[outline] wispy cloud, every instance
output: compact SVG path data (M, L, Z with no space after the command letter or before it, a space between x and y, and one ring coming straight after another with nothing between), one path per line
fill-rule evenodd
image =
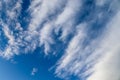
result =
M91 42L85 43L87 41L88 37L90 37L89 29L83 25L80 26L85 28L78 30L77 28L78 32L69 43L68 47L65 52L64 56L60 59L56 65L57 67L56 72L57 76L64 78L68 78L71 75L76 75L80 78L88 80L94 80L92 79L101 80L110 80L108 79L115 80L119 80L120 76L120 71L117 71L119 66L120 66L119 62L119 58L118 56L120 55L119 52L120 47L119 40L120 33L118 32L120 31L119 26L120 25L119 22L120 21L119 16L119 12L115 12L118 13L112 18L110 22L107 23L106 28L100 32L97 39L97 37L93 39L88 38L90 39L88 40ZM97 33L93 32L95 33L93 34L99 34ZM91 38L93 36L92 34ZM114 7L116 6L111 6ZM118 9L117 11L119 11ZM112 76L114 77L111 77Z
M120 19L119 14L120 16L120 12L118 12L112 20L107 26L108 26L108 30L105 32L107 32L105 38L101 44L101 48L99 49L101 52L101 54L103 54L102 58L100 58L99 62L94 65L93 70L94 71L93 74L87 79L90 80L96 79L99 80L110 80L108 79L115 80L119 80L120 78L120 71L118 71L118 69L120 66L119 57L117 56L120 56L120 50L119 52L120 46L119 42L120 34L120 27L119 29L120 22L119 24Z
M120 13L119 6L120 1L118 0L113 0L113 3L109 0L83 0L85 1L79 0L51 0L53 1L45 0L32 0L28 6L26 13L30 14L29 16L22 14L22 4L24 1L19 0L11 2L13 0L2 0L4 1L0 1L0 5L2 8L0 6L0 19L0 33L5 35L0 35L0 43L3 43L5 48L4 49L0 49L0 56L4 57L9 59L10 58L15 55L20 55L18 54L32 52L38 47L44 47L44 53L48 55L51 50L59 50L58 47L53 47L54 44L60 45L60 43L57 43L57 39L58 40L63 44L60 48L65 47L63 52L62 53L62 57L58 61L55 66L55 74L59 77L67 79L70 75L75 76L82 79L91 80L95 79L98 80L118 80L120 77L119 67L120 67L119 61L119 57L117 56L120 56L119 51L120 46L119 41L120 35L119 31L120 31L119 25L120 17L119 18ZM37 73L37 68L33 68L31 75L35 75L36 71ZM24 21L24 18L25 19L29 19L28 23L23 23L25 22L20 20L22 16ZM6 41L6 43L4 43L2 37L5 37ZM3 7L6 7L5 10ZM2 16L1 15L4 15L4 17ZM28 26L23 26L26 25ZM110 77L113 76L112 78Z
M31 74L33 77L38 71L38 69L37 68L33 68Z
M8 18L6 19L7 18L3 19L1 15L0 17L0 25L2 28L3 32L5 36L8 40L7 44L8 43L7 45L6 43L6 47L5 50L2 50L1 53L2 56L8 58L13 55L16 54L18 54L19 50L18 52L18 48L15 38L14 31L12 30L11 29L14 24L14 29L17 30L23 29L18 25L19 23L17 19L20 13L21 9L21 1L16 2L14 1L8 5L9 1L5 0L7 1L2 1L1 4L2 2L1 6L2 5L2 12L0 13L2 16L4 12L5 13L4 16ZM10 6L11 4L15 6ZM5 10L3 7L6 7ZM1 37L2 39L2 36Z
M57 34L61 28L62 32L62 34L60 38L60 39L65 40L67 37L67 35L68 37L70 33L71 35L74 31L73 32L75 25L75 21L76 17L75 17L80 10L80 9L82 5L82 1L80 0L76 0L72 1L74 0L69 0L66 5L63 11L60 15L59 14L55 23L57 25L55 30Z
M76 27L79 27L75 30L77 31L75 35L69 43L69 44L65 52L65 53L58 63L57 65L56 74L59 76L64 78L70 76L68 75L73 75L73 74L78 76L81 77L87 76L92 73L92 72L93 71L88 69L90 68L97 62L96 58L97 59L99 55L100 57L100 53L94 53L94 51L96 51L100 44L100 41L102 37L101 37L91 40L90 41L86 46L86 44L85 40L86 40L88 36L87 31L87 26L89 26L85 23L83 24L81 24ZM81 75L85 73L87 72L87 74L83 76Z
M30 23L29 26L29 30L36 30L42 27L41 24L42 26L43 22L49 20L49 17L53 15L55 16L57 12L57 8L58 10L62 7L62 3L63 5L64 3L63 4L64 0L59 1L55 0L52 0L51 2L47 0L41 0L35 1L33 0L31 3L30 8L29 6L29 10L31 13L32 18Z
M21 16L22 4L23 2L18 0L12 4L15 6L8 5L4 5L2 6L7 6L6 10L3 12L7 13L4 15L8 18L6 22L2 21L5 19L1 18L1 21L3 29L5 35L8 39L8 43L6 49L3 51L2 55L9 58L15 54L18 55L20 52L22 53L26 53L30 51L33 51L38 47L44 46L44 51L46 54L51 50L50 46L55 43L54 38L53 40L53 33L55 33L54 35L58 35L60 30L62 30L62 34L59 39L63 40L63 41L68 38L66 37L73 33L75 21L75 16L78 12L81 5L81 1L77 0L74 1L70 0L71 1L64 0L66 1L62 0L60 1L54 0L51 2L47 1L49 0L41 1L43 0L35 1L31 1L30 5L27 11L30 15L31 17L29 21L31 22L25 27L28 29L24 30L22 29L24 28L18 18L19 17ZM7 4L10 1L3 1L3 3ZM22 52L20 50L21 49L23 49ZM13 33L16 32L18 33Z

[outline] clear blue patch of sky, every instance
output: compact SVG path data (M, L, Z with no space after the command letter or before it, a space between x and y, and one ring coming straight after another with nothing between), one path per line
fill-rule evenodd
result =
M39 49L37 51L36 49L33 53L29 54L25 54L17 56L14 56L12 60L13 60L16 62L14 63L9 60L6 60L0 57L0 80L63 80L57 77L55 77L55 75L53 71L49 71L49 70L57 60L58 59L52 58L51 59L49 58L44 56L44 53L41 53ZM37 68L38 70L33 77L31 74L33 68Z

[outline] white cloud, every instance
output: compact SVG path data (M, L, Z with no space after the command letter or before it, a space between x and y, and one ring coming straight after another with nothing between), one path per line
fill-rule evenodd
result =
M14 36L13 37L13 32L9 29L8 25L4 24L1 20L1 25L4 26L3 29L3 31L5 35L8 39L8 43L4 51L2 51L1 55L4 57L8 58L13 55L16 54L17 54L18 51L17 48Z
M9 39L8 43L10 44L14 44L14 39L13 32L10 32L12 31L8 28L9 27L5 25L3 29L4 32L6 37Z
M68 76L71 75L75 75L81 78L87 78L87 80L119 80L120 78L120 73L119 69L120 65L119 59L120 53L120 46L119 42L120 38L120 26L119 28L120 22L119 24L120 18L120 13L119 11L107 25L107 28L104 29L106 29L104 33L101 37L100 39L100 37L94 40L91 40L90 44L86 46L87 47L83 49L82 47L84 46L82 41L84 41L85 37L89 37L86 34L86 29L88 28L81 29L77 29L79 33L75 35L71 41L70 42L67 49L66 50L65 54L63 56L59 61L56 66L57 66L56 72L57 76L64 78L70 77ZM84 25L82 25L80 26L84 27ZM88 77L86 76L91 75ZM81 33L82 30L82 35Z
M28 29L30 32L34 32L35 31L39 33L40 46L43 45L44 45L44 52L47 53L51 50L50 47L50 45L54 43L54 39L53 41L52 36L54 29L58 34L57 30L58 32L60 29L59 25L60 27L61 25L62 31L62 35L60 39L63 39L63 41L65 37L68 37L66 36L74 31L72 31L74 28L73 29L75 21L74 18L75 14L78 12L81 5L80 4L81 1L79 0L71 1L73 0L67 1L68 0L63 1L63 0L60 1L54 0L50 2L47 0L41 1L43 0L38 0L40 1L32 1L30 6L29 9L29 10L31 13L32 18L30 23ZM49 16L52 15L54 15L52 20L49 20ZM43 21L45 21L47 22L43 24ZM61 11L59 12L57 14L57 11ZM42 27L41 25L42 23ZM33 35L34 37L34 34ZM32 35L31 36L32 38Z
M41 27L41 25L43 22L43 21L47 20L49 16L56 13L58 9L59 10L61 7L63 3L64 5L63 1L64 3L64 0L59 0L61 1L55 0L50 1L48 0L40 0L36 2L37 1L33 0L31 3L31 5L29 9L31 13L32 18L31 21L30 25L29 26L29 30L35 30Z
M33 68L31 74L33 77L38 71L38 69L37 68Z
M11 25L15 24L14 25L14 29L17 30L21 30L19 29L23 30L22 29L19 22L18 23L17 19L20 13L21 9L21 1L18 0L15 4L14 0L13 3L11 3L10 2L10 0L9 1L5 0L7 1L3 1L2 4L2 8L3 12L4 10L3 11L4 7L6 7L5 10L5 14L3 15L7 16L6 22L3 22L5 21L1 18L0 17L0 21L2 29L2 30L5 36L8 40L7 44L6 45L5 50L2 50L0 54L2 54L0 55L8 59L12 56L15 55L17 55L19 51L18 43L16 41L13 30L11 30ZM3 5L4 2L5 5ZM11 8L10 6L12 4ZM10 3L10 4L9 4L7 3ZM2 14L1 12L0 14Z
M84 24L79 24L81 25L77 26L76 30L76 34L75 35L69 43L68 47L65 52L65 53L59 61L57 65L57 68L55 73L60 77L65 78L69 76L67 75L71 75L73 74L79 76L80 76L86 72L86 71L81 72L81 71L84 67L86 70L90 68L96 61L94 62L95 59L99 57L97 56L100 54L95 54L91 52L95 51L99 46L99 43L98 42L100 38L93 40L92 39L89 45L87 45L84 49L83 46L84 44L83 43L86 38L87 37L88 37L86 30L88 25L86 23L82 23ZM88 73L91 73L91 70L89 70ZM90 56L90 57L88 56L89 54Z
M0 12L2 9L2 2L0 0Z
M51 2L47 1L49 0L39 1L41 0L37 1L33 0L30 5L28 11L29 9L32 18L30 24L28 24L28 26L27 30L24 31L17 19L18 16L20 16L21 8L21 1L17 1L17 2L12 4L15 6L11 7L10 5L5 5L7 6L6 13L7 17L8 15L8 20L7 18L8 23L1 22L5 24L6 25L1 25L3 26L3 30L5 34L5 35L8 39L8 43L4 51L1 51L4 53L0 53L5 57L7 57L9 58L16 54L23 53L27 53L29 51L33 51L37 48L35 47L39 47L43 45L44 45L45 49L46 50L44 50L46 54L50 51L50 44L53 44L54 42L52 38L52 32L54 24L53 24L54 22L49 20L49 22L45 23L41 28L42 29L38 29L42 23L42 19L43 21L47 18L52 14L56 14L56 11L62 7L65 1L60 1L54 0ZM16 28L12 28L15 30L10 29L10 27L11 25ZM14 30L19 32L14 34ZM21 47L23 48L22 52L20 51ZM8 3L8 1L5 2ZM17 35L17 39L16 37ZM13 26L14 25L16 26Z
M44 51L47 55L50 50L51 50L50 47L51 44L54 44L54 40L52 38L53 25L52 21L50 24L48 21L48 24L47 22L41 30L40 33L40 45L44 45L44 49L45 47Z
M85 44L84 42L89 39L86 37L91 37L91 35L89 35L89 27L93 25L90 25L95 22L93 18L95 17L93 16L92 20L85 21L76 26L76 18L80 10L81 13L81 7L87 9L84 5L82 1L83 0L51 0L53 1L45 0L32 0L30 5L28 11L31 15L30 23L28 25L26 30L23 29L20 23L16 18L20 16L21 10L21 1L19 1L10 9L9 10L9 5L6 5L8 9L5 11L7 16L8 16L7 23L6 23L0 19L1 21L0 23L2 26L3 31L8 40L8 43L7 43L4 51L0 50L0 56L2 56L6 58L9 58L15 55L21 54L22 53L20 49L22 48L23 53L31 52L35 50L38 47L44 46L44 52L47 54L51 51L52 47L51 45L55 43L56 43L53 37L58 34L59 34L60 29L62 31L61 35L58 39L64 42L68 38L70 34L74 34L68 45L66 45L67 47L64 54L61 59L60 59L56 65L56 70L55 72L57 76L64 78L68 77L70 75L74 75L79 77L84 78L88 75L91 74L87 79L88 80L119 80L120 76L119 68L120 66L119 60L120 52L119 50L120 46L119 42L120 38L120 26L119 28L120 22L119 24L120 18L120 12L117 13L118 10L119 5L119 1L115 0L111 3L110 4L108 12L110 10L117 14L116 15L112 20L110 23L108 23L105 29L105 32L102 31L100 32L104 34L98 34L99 37L90 40L90 42ZM109 0L99 0L101 1L96 0L96 4L100 6L102 6ZM34 74L38 71L37 68L33 68L31 75L36 75ZM13 23L15 25L13 30L10 28ZM6 4L12 0L6 0ZM14 34L14 30L19 32ZM90 14L91 14L95 11L91 11ZM99 21L98 19L98 23L99 25ZM85 18L89 18L89 15L88 17ZM18 12L15 11L18 10ZM55 30L55 35L54 33ZM93 33L96 34L98 33Z
M60 72L59 70L61 70L61 69L69 69L67 68L67 65L69 65L69 63L73 62L74 60L78 56L77 53L80 51L81 48L81 46L77 46L80 45L82 43L82 39L86 36L84 31L84 29L81 29L85 27L86 24L80 24L78 27L80 27L80 29L79 28L77 28L78 29L76 34L74 37L70 42L68 48L66 49L66 52L65 55L61 58L61 61L59 62L60 63L60 66L57 68L56 73L59 73ZM81 27L83 27L81 28ZM73 57L74 56L74 57ZM73 64L73 63L72 64Z
M6 10L6 12L8 16L11 20L14 19L18 17L21 11L21 4L22 2L21 1L17 1L17 2L14 6L13 8L9 9Z
M119 69L120 65L119 59L120 53L120 46L119 42L120 38L120 26L119 28L120 22L119 24L120 18L120 12L118 12L114 18L112 20L107 26L108 26L108 30L106 34L106 37L101 44L101 49L100 49L102 53L100 54L104 54L102 58L100 58L99 63L95 64L93 68L94 72L87 80L91 80L95 79L100 80L119 80L120 78L120 73Z
M96 5L101 6L105 5L109 0L94 0L96 1Z
M54 40L52 38L52 33L55 27L54 28L55 24L54 25L55 21L55 17L53 20L49 20L49 16L53 15L56 16L57 16L58 12L57 14L57 11L61 10L63 6L67 0L63 1L65 0L56 1L58 0L47 1L49 0L40 0L36 1L34 0L31 2L31 6L30 4L28 11L29 9L32 19L31 18L30 23L28 27L28 32L32 32L37 32L38 34L37 40L38 38L39 40L39 44L37 43L38 46L40 46L44 45L44 52L47 54L51 49L50 50L50 45L54 43ZM32 33L33 34L29 36L32 37L35 35ZM47 22L43 24L44 21L45 21Z
M77 17L75 17L78 12L79 12L82 5L82 1L80 0L76 0L72 1L74 0L69 0L66 5L62 13L58 15L57 19L55 23L57 25L56 28L56 33L58 33L59 29L63 28L62 29L62 34L60 38L61 39L64 41L70 33L75 32L73 31L75 26L74 23L75 25L75 18Z

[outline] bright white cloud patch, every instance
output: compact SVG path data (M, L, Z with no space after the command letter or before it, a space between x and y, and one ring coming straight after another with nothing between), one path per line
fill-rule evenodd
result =
M120 73L119 69L120 65L119 59L120 55L120 46L119 42L120 38L120 26L119 28L120 22L119 24L120 18L120 13L119 11L116 15L108 25L107 25L109 29L107 31L105 38L101 44L101 49L100 49L102 53L100 54L104 54L102 58L100 58L99 63L95 64L93 68L94 72L93 73L88 79L89 80L97 79L98 80L119 80L120 78Z

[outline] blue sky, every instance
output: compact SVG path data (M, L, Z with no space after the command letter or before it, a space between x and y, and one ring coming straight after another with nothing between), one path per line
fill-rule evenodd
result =
M0 80L119 80L120 78L120 70L119 72L120 63L119 59L120 55L120 42L119 44L120 36L120 1L116 0L110 1L112 0L0 0Z
M0 68L0 79L6 80L10 79L8 80L49 80L47 79L52 80L62 80L56 77L55 76L52 71L49 71L49 68L53 66L52 65L56 62L55 58L51 60L52 59L45 58L45 56L39 54L41 53L37 51L34 52L32 53L34 54L23 55L17 56L13 58L9 61L8 60L4 60L2 57L0 60L0 65L3 65ZM32 75L32 71L34 67L35 68L37 69L37 72L34 72L34 75Z

